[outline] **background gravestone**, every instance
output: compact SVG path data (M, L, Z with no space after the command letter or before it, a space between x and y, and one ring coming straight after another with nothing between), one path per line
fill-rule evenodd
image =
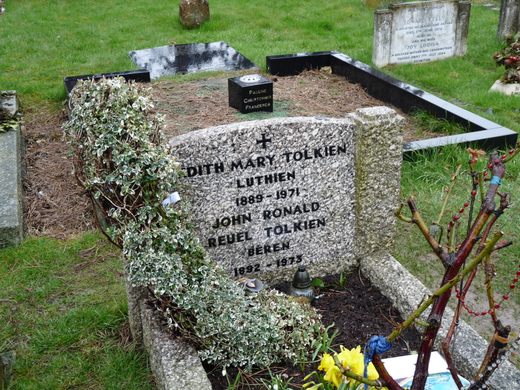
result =
M502 0L501 2L499 24L498 23L497 36L499 39L503 39L508 35L513 35L519 31L520 31L520 0Z
M388 9L375 11L373 50L372 62L379 67L391 64L427 62L451 57L464 55L467 50L467 38L471 3L467 1L424 1L394 4L390 5Z
M179 17L182 25L187 28L195 28L199 26L210 18L209 4L207 0L181 0L179 4Z
M268 280L288 278L298 265L306 265L314 275L325 275L355 267L359 256L379 250L387 250L393 240L394 224L394 212L398 202L401 154L400 117L384 106L357 110L343 119L331 118L280 118L234 124L196 131L172 139L173 152L186 174L184 181L186 188L179 189L182 197L190 201L192 221L199 238L211 257L236 277L266 272Z

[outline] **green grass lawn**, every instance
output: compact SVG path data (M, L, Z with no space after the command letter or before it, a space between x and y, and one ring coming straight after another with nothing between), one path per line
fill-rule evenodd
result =
M59 0L25 0L20 2L8 2L7 11L0 21L0 89L16 89L27 104L47 100L54 102L56 107L65 99L62 77L73 75L127 70L135 68L127 54L130 50L176 43L205 42L224 40L259 65L265 68L265 56L308 51L339 50L367 63L371 62L373 20L372 11L359 0L319 2L307 0L285 0L274 5L264 2L247 2L235 0L222 0L211 3L211 20L197 30L184 30L178 20L177 2L161 0L145 2L135 0L94 2ZM427 64L394 66L388 67L386 71L402 79L455 102L466 108L519 131L520 113L516 99L486 92L500 74L490 56L501 46L495 38L499 12L476 4L471 11L468 51L467 56Z
M0 90L14 89L19 92L23 106L42 105L60 109L65 98L63 76L135 69L126 53L131 50L176 43L225 41L259 65L265 68L265 56L308 51L338 50L367 63L371 63L373 14L360 0L318 2L306 0L286 0L274 3L253 1L223 0L210 2L212 20L195 30L184 30L178 21L177 2L167 1L108 0L101 2L70 0L7 0L5 15L0 16ZM75 388L108 388L143 389L152 387L145 359L133 344L125 341L126 305L118 253L97 234L87 233L79 238L63 241L29 237L20 248L0 250L0 350L15 348L17 353L14 388L26 389ZM487 93L489 87L501 74L490 57L501 45L495 38L499 12L475 3L472 9L467 56L419 65L391 66L383 69L398 78L438 95L460 106L515 130L520 131L520 99ZM427 220L435 218L441 202L442 192L455 165L467 161L466 153L458 148L451 148L419 159L413 163L403 163L402 197L414 193ZM399 238L394 250L396 257L427 284L435 286L441 268L437 261L427 256L429 248L414 226L399 223ZM517 160L510 168L503 188L513 194L512 208L501 219L502 229L513 239L519 238L520 192L520 161ZM520 257L520 244L500 252L498 264L499 277L497 290L503 291ZM465 201L465 186L461 186L454 195L454 210ZM520 305L520 298L517 292L513 300Z
M42 238L26 240L22 247L0 250L0 351L14 349L17 355L14 375L14 389L144 389L153 388L145 356L128 339L126 295L122 281L122 264L119 257L119 251L98 234L88 233L79 238L63 241Z

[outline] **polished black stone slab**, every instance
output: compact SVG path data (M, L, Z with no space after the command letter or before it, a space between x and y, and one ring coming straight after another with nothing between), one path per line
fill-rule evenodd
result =
M228 87L229 105L244 114L252 112L262 111L273 112L273 82L270 80L257 74L228 78Z
M229 71L249 69L257 69L256 65L225 42L221 41L220 42L183 44L166 46L130 51L129 56L136 65L150 71L151 78L155 79L161 76L206 71Z
M314 69L318 69L326 66L330 66L331 56L332 52L328 51L323 52L305 53L300 53L289 55L280 55L268 56L266 57L267 69L269 73L273 75L284 76L295 75L305 70Z
M149 70L141 69L140 70L120 72L106 73L95 74L75 76L68 76L64 78L64 83L68 96L76 84L78 80L84 80L91 79L98 80L102 78L108 78L123 77L127 81L132 80L138 82L151 82Z
M474 145L488 150L506 148L515 146L518 136L516 132L459 107L427 92L392 77L362 62L353 59L342 53L332 51L328 52L305 53L271 56L266 57L267 68L272 74L285 75L295 75L306 69L319 68L325 66L330 66L333 73L344 76L349 82L359 84L371 95L384 102L391 104L407 113L419 110L425 111L436 117L456 122L468 129L467 133L406 143L403 147L404 156L408 158L418 151L454 144Z

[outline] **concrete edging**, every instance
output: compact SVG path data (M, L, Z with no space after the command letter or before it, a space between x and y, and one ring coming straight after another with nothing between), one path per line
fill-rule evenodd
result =
M145 350L148 356L150 367L158 389L167 390L195 389L200 390L211 390L212 387L205 370L195 348L181 338L175 338L169 333L164 331L164 327L158 314L148 303L149 295L145 287L132 287L127 281L126 286L130 327L134 341Z
M152 308L148 307L146 301L142 301L140 307L143 329L143 344L149 356L149 361L157 386L161 389L167 389L171 390L182 389L212 390L212 386L201 363L200 359L195 349L186 342L181 339L174 338L163 330L157 315Z
M18 115L18 104L15 91L0 91L0 126L10 126L5 132L0 132L0 181L0 248L20 244L23 238L23 222L22 189L21 175L22 169L22 144L21 127Z

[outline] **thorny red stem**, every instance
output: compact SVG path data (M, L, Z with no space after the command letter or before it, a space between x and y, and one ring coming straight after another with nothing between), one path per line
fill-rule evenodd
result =
M460 316L461 306L477 272L477 268L475 268L468 277L464 286L459 293L459 300L456 308L455 313L446 336L442 343L442 349L452 377L459 389L462 388L462 384L458 376L458 371L454 366L451 358L451 354L449 348L455 331L458 326ZM500 197L500 206L484 229L480 243L477 249L476 254L480 253L484 248L491 229L499 217L509 205L507 194L501 194L497 192ZM497 318L494 309L495 305L494 300L490 300L490 312L495 329L497 329ZM474 182L472 186L476 186Z
M442 294L433 304L431 312L428 318L428 326L423 336L423 340L419 352L414 377L411 390L420 390L424 389L428 373L429 362L434 342L441 324L441 321L449 299L451 295L451 289ZM455 254L455 258L452 264L447 267L441 285L443 285L455 277L476 244L479 235L495 208L494 203L494 199L498 189L498 184L494 183L490 185L482 206L467 236ZM505 167L501 158L493 155L490 160L492 164L492 175L502 179L505 172ZM409 206L413 214L413 210L409 201Z

